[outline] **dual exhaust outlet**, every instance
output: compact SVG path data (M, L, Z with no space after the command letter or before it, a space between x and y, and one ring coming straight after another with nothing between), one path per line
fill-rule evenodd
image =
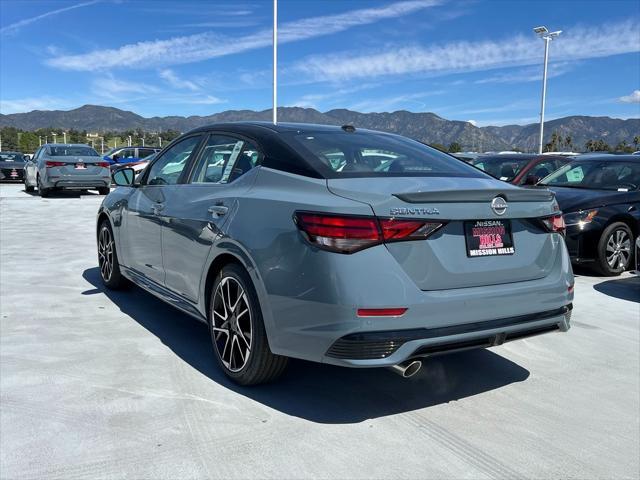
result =
M390 370L404 378L409 378L413 376L419 372L422 366L422 362L419 360L409 360L387 368Z

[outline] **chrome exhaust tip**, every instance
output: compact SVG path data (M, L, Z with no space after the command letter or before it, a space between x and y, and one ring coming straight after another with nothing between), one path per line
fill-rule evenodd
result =
M422 362L418 360L410 360L387 368L404 378L409 378L413 376L419 372L422 366Z

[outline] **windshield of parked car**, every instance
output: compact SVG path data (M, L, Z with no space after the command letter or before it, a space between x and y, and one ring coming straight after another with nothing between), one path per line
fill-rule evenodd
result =
M99 156L97 152L93 148L89 147L77 146L59 146L55 147L50 147L48 156Z
M542 180L539 184L542 185L577 188L629 191L638 189L640 185L640 162L607 160L605 161L577 161L566 165Z
M20 153L11 153L1 152L0 155L0 161L8 161L25 162L26 160L24 156Z
M417 176L438 176L483 177L482 173L460 160L421 143L399 136L380 134L372 132L312 132L303 134L295 134L291 136L291 145L307 158L312 157L319 166L318 170L328 178L359 177Z
M512 181L518 174L531 160L531 158L495 157L479 157L469 162L474 166L481 169L491 175L504 181Z

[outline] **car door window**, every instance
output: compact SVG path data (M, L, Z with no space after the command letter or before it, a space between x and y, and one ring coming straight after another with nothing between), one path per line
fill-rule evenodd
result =
M154 153L154 149L140 148L138 150L139 153L138 154L139 158L145 158L149 156Z
M227 183L234 180L254 167L259 163L261 156L256 146L251 142L224 135L214 134L209 137L194 171L192 178L192 183Z
M188 162L192 154L200 142L201 136L197 135L183 139L171 147L166 151L151 165L147 179L146 184L151 185L172 185L177 183L179 178Z
M534 167L532 173L540 179L544 178L557 169L557 163L554 159L549 161L545 161L541 162Z
M135 158L135 149L131 148L127 148L118 153L119 158L124 159Z

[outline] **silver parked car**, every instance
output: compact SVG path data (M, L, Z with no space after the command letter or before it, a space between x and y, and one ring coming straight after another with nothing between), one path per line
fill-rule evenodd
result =
M92 147L82 144L46 144L41 146L30 160L26 162L24 176L25 190L29 192L37 187L39 195L45 198L52 190L73 189L97 189L101 195L109 194L111 181L109 165Z
M118 289L130 281L209 325L215 357L225 373L241 385L271 381L283 371L289 357L350 367L389 367L406 377L418 371L423 357L470 348L483 348L534 335L569 330L574 281L563 234L564 223L553 195L549 190L529 190L506 184L451 156L401 136L345 127L288 124L232 123L199 128L180 137L162 151L137 180L127 167L114 174L117 187L103 202L97 217L98 262L104 284Z

